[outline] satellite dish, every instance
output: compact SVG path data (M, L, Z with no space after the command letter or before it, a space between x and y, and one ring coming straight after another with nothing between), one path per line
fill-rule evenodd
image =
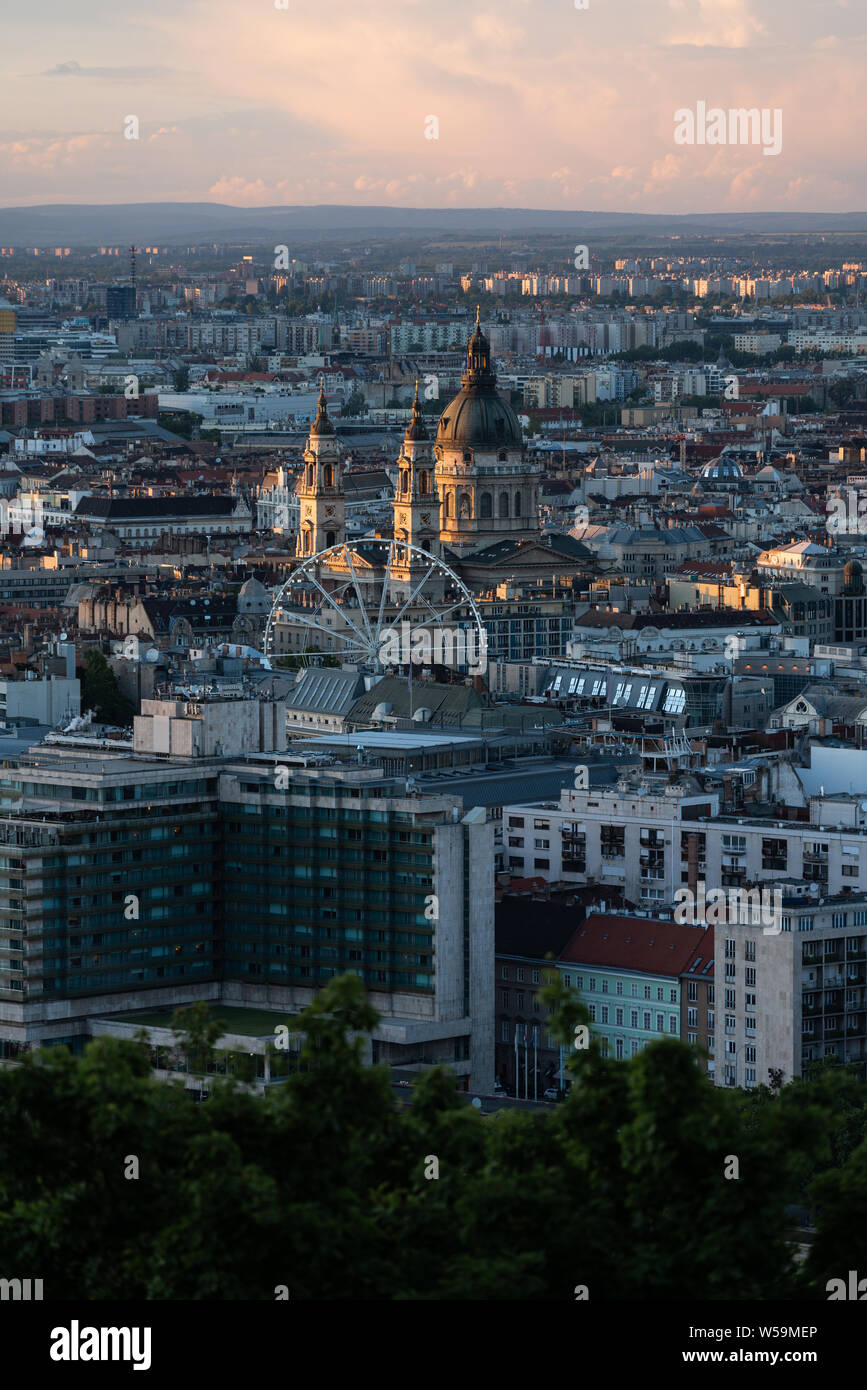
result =
M154 663L159 659L159 649L151 647L145 654L145 660L149 662Z
M473 1108L477 1109L481 1109L482 1105L482 1101L479 1097L473 1098L472 1104Z

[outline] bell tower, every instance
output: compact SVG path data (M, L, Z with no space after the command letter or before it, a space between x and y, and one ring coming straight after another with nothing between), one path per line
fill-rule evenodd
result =
M411 420L405 433L402 451L398 459L398 480L393 504L393 533L396 544L392 570L396 598L414 575L419 579L426 567L422 558L401 547L408 545L415 546L439 558L442 553L440 538L440 502L435 479L435 458L420 405L417 380Z
M323 378L321 385L316 416L311 428L303 455L304 466L295 490L299 503L299 530L296 553L300 557L311 555L345 541L345 500L339 447L333 425L328 416Z
M411 421L405 433L402 452L398 460L398 480L393 505L394 538L421 548L437 556L441 553L439 538L440 516L440 503L435 481L435 460L420 406L417 381Z

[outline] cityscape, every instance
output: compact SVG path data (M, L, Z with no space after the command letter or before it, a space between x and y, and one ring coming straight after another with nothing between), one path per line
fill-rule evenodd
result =
M619 30L607 2L471 13L451 45L423 7L377 4L337 28L275 0L237 33L239 73L212 91L239 8L229 0L198 30L205 7L183 3L119 23L142 43L133 68L98 30L103 0L92 0L49 41L17 15L8 90L20 103L0 143L0 1299L47 1309L41 1362L117 1360L160 1373L174 1308L188 1301L554 1301L629 1306L671 1361L830 1362L847 1350L824 1304L867 1299L867 214L858 152L847 169L806 134L800 59L864 43L853 15L771 60L775 3L673 4L646 132L612 117L610 158L636 164L581 180L558 132L542 149L542 47L551 45L551 113L567 89L556 49L568 26L583 26L603 80ZM353 119L358 63L386 32L405 83L412 42L431 45L411 101L416 154L378 89ZM299 114L333 48L331 125ZM272 94L285 32L296 46L298 93ZM266 116L270 101L291 134L283 179ZM438 163L463 118L463 176ZM192 31L203 35L186 73L166 65ZM636 13L623 74L649 40ZM495 70L486 125L479 45ZM433 93L449 61L468 91ZM523 134L496 82L527 103ZM254 52L274 32L255 96Z

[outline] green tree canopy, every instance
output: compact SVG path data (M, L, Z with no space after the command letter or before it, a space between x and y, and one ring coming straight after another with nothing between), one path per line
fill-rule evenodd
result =
M136 710L131 702L120 690L116 677L104 655L96 648L90 648L86 653L84 667L79 667L77 673L82 684L81 699L82 709L92 710L100 723L124 726L130 726Z
M357 977L347 975L330 980L298 1022L305 1039L300 1066L261 1099L231 1077L213 1079L207 1104L191 1105L182 1086L153 1079L146 1044L100 1037L78 1058L58 1046L0 1071L0 1260L4 1270L38 1270L48 1299L273 1299L276 1287L286 1284L293 1299L514 1299L573 1299L576 1286L587 1285L591 1299L759 1299L825 1296L825 1282L867 1264L867 1150L864 1092L844 1072L828 1068L812 1079L746 1093L714 1087L696 1066L695 1049L664 1038L626 1062L602 1057L597 1044L571 1054L571 1096L555 1108L478 1113L459 1096L454 1075L433 1067L406 1093L394 1092L387 1067L363 1065L364 1039L378 1020ZM205 1006L174 1018L190 1055L205 1056L220 1032ZM806 1264L798 1265L788 1203L818 1203L818 1237ZM567 1043L587 1014L560 983L547 987L555 1036ZM138 1158L138 1180L123 1176L130 1155Z

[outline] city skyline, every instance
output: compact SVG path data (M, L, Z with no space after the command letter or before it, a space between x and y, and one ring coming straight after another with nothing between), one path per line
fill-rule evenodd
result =
M0 162L6 207L54 202L209 201L244 206L327 204L623 210L636 212L847 211L863 206L864 160L856 135L863 99L858 78L867 29L854 4L781 5L775 0L672 0L659 6L587 0L587 6L508 0L469 15L460 6L374 0L362 13L337 0L306 16L267 0L252 8L235 0L156 0L148 12L118 16L106 0L84 0L73 10L49 0L37 16L22 11L6 18L5 109L0 125ZM680 145L675 112L708 107L782 112L782 149L770 159L758 144ZM131 116L138 121L138 138L127 138Z

